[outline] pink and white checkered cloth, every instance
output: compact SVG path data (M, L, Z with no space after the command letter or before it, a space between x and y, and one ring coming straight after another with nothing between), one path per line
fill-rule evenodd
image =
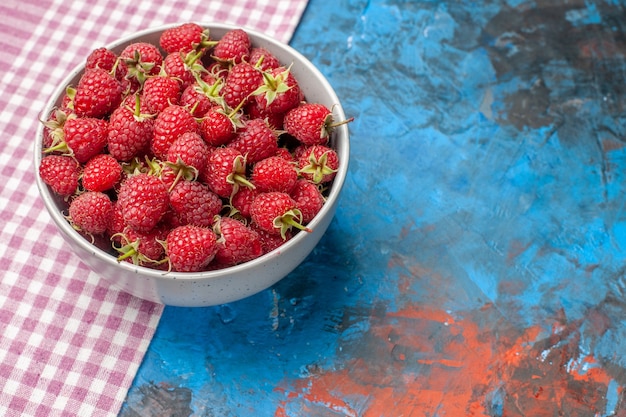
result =
M139 30L162 24L189 21L230 23L259 30L285 42L289 40L306 6L306 0L154 0L150 1L88 0L77 2L57 0L5 0L1 6L0 89L0 297L0 416L116 416L119 411L160 318L162 306L138 299L112 288L95 273L91 271L68 249L45 210L36 188L32 152L39 114L56 86L75 65L83 60L92 49Z

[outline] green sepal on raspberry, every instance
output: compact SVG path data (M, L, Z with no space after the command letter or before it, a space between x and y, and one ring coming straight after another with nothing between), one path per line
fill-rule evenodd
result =
M244 186L252 189L256 188L254 184L250 182L246 176L246 165L245 156L241 155L235 158L233 162L233 169L231 173L226 177L226 182L233 185L233 189L231 195L237 192L240 186Z
M163 57L157 46L146 42L137 42L129 45L120 53L120 57L128 69L128 73L127 78L136 80L142 86L148 76L158 74L161 68Z
M333 149L323 145L313 145L305 150L299 159L299 174L316 184L321 184L330 182L334 177L338 170L339 161L336 153Z
M279 72L275 75L268 71L262 71L264 83L255 90L251 95L263 95L267 106L270 106L279 94L287 92L292 86L288 85L286 81L290 73L290 69L288 68Z
M47 120L42 122L46 130L46 134L49 140L44 141L44 153L52 153L59 150L56 146L64 142L64 134L63 127L66 121L70 117L76 117L72 114L62 109L55 109L51 114ZM62 151L67 151L67 149L63 147Z
M200 72L195 72L194 75L196 83L195 89L209 99L209 101L223 108L226 105L223 97L221 94L222 89L225 81L221 78L216 77L211 84L207 83L204 78L200 74Z
M276 229L280 229L280 234L283 239L286 239L286 232L294 228L308 232L312 232L312 230L302 224L303 218L302 214L300 210L296 208L288 211L281 216L274 217L273 224Z
M168 261L164 258L165 250L163 243L167 235L167 229L163 228L156 228L146 233L137 232L132 229L127 229L123 232L116 233L111 236L113 247L119 254L117 258L117 262L127 261L131 262L135 265L151 267L154 268ZM115 242L120 242L118 246Z

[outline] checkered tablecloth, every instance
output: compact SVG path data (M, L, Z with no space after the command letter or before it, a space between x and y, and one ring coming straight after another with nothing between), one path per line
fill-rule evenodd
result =
M162 24L189 21L231 23L259 30L288 43L306 5L306 0L185 0L122 1L110 0L63 1L59 0L5 0L0 7L0 77L0 185L0 416L116 416L119 411L160 318L162 306L138 299L112 288L78 259L65 244L45 210L36 188L32 152L39 114L56 86L77 63L84 59L91 50L138 30Z

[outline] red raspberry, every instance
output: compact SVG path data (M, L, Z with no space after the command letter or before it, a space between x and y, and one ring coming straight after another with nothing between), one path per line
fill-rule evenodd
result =
M85 69L101 68L109 72L113 70L117 61L117 57L116 53L109 49L105 47L95 48L86 58Z
M170 231L177 227L181 226L181 223L173 209L171 209L166 212L159 225L161 225L169 231Z
M188 132L198 132L198 124L190 112L183 107L176 105L171 105L158 114L154 123L154 133L151 144L151 149L155 156L160 159L165 159L169 148L174 141L182 134Z
M305 145L323 145L327 144L332 127L333 119L332 113L326 106L316 103L304 103L286 113L284 120L284 128L289 134L293 136Z
M205 169L209 155L210 149L199 134L195 132L185 132L174 141L168 150L167 157L168 165L173 168L179 178L192 179L196 179Z
M290 162L297 162L294 156L288 148L284 147L279 147L276 153L276 156L278 156Z
M279 156L272 156L258 162L253 166L251 174L251 181L260 192L277 191L286 193L290 193L295 185L298 178L298 173L296 169L295 164Z
M186 91L189 96L190 101L185 101L183 104L193 111L194 116L201 117L214 107L224 108L225 104L224 99L221 95L222 88L224 83L223 79L214 77L207 73L203 72L201 77L196 77L195 82L188 87L187 87Z
M149 150L153 135L154 125L154 119L145 113L140 102L131 106L129 99L128 105L123 105L114 110L109 121L107 136L108 143L107 144L109 153L119 161L126 162L145 153ZM128 97L134 99L134 95Z
M52 111L47 120L43 122L44 128L44 136L42 145L45 153L55 153L57 145L64 146L65 142L63 127L68 117L73 117L73 110L64 108L60 108ZM64 148L59 150L57 151L64 152L69 150Z
M205 70L202 64L198 59L198 55L194 53L190 53L189 55L184 55L180 53L171 53L166 56L163 62L163 70L168 76L177 80L180 85L181 91L183 90L195 82L195 75Z
M253 188L253 185L246 179L246 161L244 156L236 149L225 147L221 147L213 150L209 155L205 171L201 178L209 187L214 192L221 197L228 198L239 189L241 185Z
M143 99L147 109L152 114L157 114L159 113L169 106L178 104L181 93L181 87L179 81L167 75L159 75L146 78L143 88Z
M261 109L258 104L256 100L250 100L244 107L244 111L247 115L249 119L265 119L269 127L274 130L282 130L283 128L284 113L270 113L265 109Z
M116 200L112 202L113 206L112 212L109 223L107 227L106 235L110 237L111 241L115 243L121 243L121 234L127 229L126 224L124 220L122 211L119 202Z
M117 54L111 50L101 46L100 48L94 49L87 58L85 66L86 69L101 68L114 75L115 78L122 83L122 87L124 87L124 83L128 70L125 64L120 60L118 58Z
M153 171L158 173L158 177L164 184L169 191L171 191L177 183L181 180L181 176L179 176L177 171L173 167L166 163L160 164L157 162L159 165L157 169Z
M68 211L70 220L74 227L78 230L88 234L97 235L103 234L107 230L113 211L113 205L108 195L100 192L87 191L79 195L71 201Z
M215 233L211 229L190 225L182 225L172 230L168 235L166 239L167 253L172 270L183 272L195 272L200 271L208 265L214 258L217 251L217 241Z
M56 155L49 155L42 158L39 168L39 174L43 181L58 195L66 197L72 195L77 191L80 173L80 167L74 158L68 156Z
M250 209L253 199L258 195L259 191L253 188L245 187L240 187L237 192L232 195L230 202L232 209L236 210L241 216L247 219L251 218Z
M260 70L264 71L281 66L280 62L275 56L275 55L268 50L262 47L252 47L250 53L249 62L253 65L257 66ZM260 64L257 63L261 60Z
M278 67L267 71L263 73L264 83L254 92L257 105L260 110L272 114L281 114L286 112L297 106L303 100L303 94L295 77L291 74L290 70L283 67Z
M229 142L235 137L236 128L238 124L240 124L236 115L231 116L226 114L221 108L212 107L204 116L200 122L199 126L202 137L208 144L216 147L227 144Z
M322 184L330 182L334 178L339 167L339 159L335 150L325 145L313 145L313 146L302 148L298 161L300 175L316 184Z
M326 200L316 185L301 177L296 183L290 194L295 201L298 208L302 214L302 224L308 224L321 209Z
M248 35L243 29L234 29L225 33L215 46L212 53L213 58L221 62L224 62L230 64L238 64L245 61L248 61L250 53L251 43Z
M154 176L144 173L140 173L129 177L121 184L118 194L118 200L125 221L128 226L138 231L146 232L152 229L156 226L167 211L169 207L169 199L168 190L160 179Z
M193 22L189 22L164 30L160 37L159 42L162 49L168 54L178 52L187 53L201 48L205 48L208 40L208 31L201 26Z
M249 96L263 83L263 76L260 70L254 67L250 64L246 62L242 62L233 66L230 70L227 75L222 89L222 93L225 103L232 108L236 108L244 105L249 100Z
M246 156L247 162L253 164L268 157L276 154L278 148L277 141L278 139L275 132L269 127L265 120L259 119L252 119L247 122L242 129L239 130L235 139L226 146L236 149Z
M151 75L156 75L160 72L163 60L163 56L157 46L147 42L134 42L124 48L124 50L120 53L120 57L128 68L128 77L135 79L142 85L147 77Z
M292 238L293 235L291 230L286 230L284 239L280 234L268 233L267 231L260 229L254 222L249 226L252 230L256 231L259 236L263 250L264 254L269 252L279 247Z
M107 143L107 134L108 122L102 119L87 117L78 117L74 118L70 118L65 122L63 127L65 142L66 145L79 163L84 163L94 156L101 153L104 149Z
M179 104L184 107L190 110L190 111L195 118L202 118L214 105L210 98L206 96L197 83L193 83L185 88L181 94Z
M302 225L302 215L298 209L295 201L288 194L280 192L267 192L258 194L253 201L250 209L252 221L261 229L271 234L278 234L285 239L287 231L294 227L298 229L311 231Z
M263 249L260 238L257 232L253 230L248 226L239 221L229 217L222 217L214 224L214 231L219 238L217 242L218 249L215 258L216 262L222 267L235 265L255 259L263 254Z
M205 185L196 181L189 181L185 180L177 183L170 193L170 204L179 221L179 225L190 224L205 227L210 227L213 223L214 217L219 214L222 208L222 200Z
M120 246L114 248L119 252L118 261L126 261L137 265L149 267L157 267L165 254L165 250L162 243L166 238L169 230L164 227L157 227L147 232L139 232L133 229L128 228L118 236Z
M83 170L82 183L84 188L89 191L106 191L118 184L122 176L122 167L114 157L108 154L98 154L90 159L85 165Z
M93 68L84 72L76 88L75 95L73 99L74 110L78 116L101 118L106 116L117 107L118 107L122 100L122 86L119 81L106 70L99 68Z

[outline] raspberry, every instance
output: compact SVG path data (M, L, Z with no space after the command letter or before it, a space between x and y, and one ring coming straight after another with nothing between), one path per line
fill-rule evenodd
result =
M290 196L295 200L296 204L302 215L302 222L305 224L309 223L321 209L325 201L324 197L317 186L305 179L301 178L296 183L294 187L290 192Z
M142 155L148 151L153 137L154 125L154 119L150 116L145 114L145 110L142 110L142 99L138 98L139 102L131 108L130 106L121 106L114 110L109 121L107 135L108 152L119 161L127 162L138 156Z
M227 144L235 137L236 129L239 123L237 115L228 115L219 107L213 107L206 113L200 122L200 131L204 139L208 144L216 147Z
M215 224L214 231L219 238L217 242L218 247L215 258L218 263L222 266L230 266L249 261L258 257L263 254L263 250L261 240L257 232L239 221L228 217L221 217Z
M314 146L302 148L298 161L300 174L305 178L317 184L322 184L330 182L334 178L339 166L339 161L338 156L335 150L325 145L312 145Z
M202 71L204 71L204 68L199 60L199 55L192 53L185 55L178 53L171 53L164 58L163 65L163 70L166 75L178 81L181 91L195 82L195 76Z
M172 168L179 178L192 179L196 179L205 169L210 150L198 133L194 132L185 132L177 138L168 150L167 157L167 164Z
M280 61L268 50L262 47L252 47L250 53L249 62L254 65L258 64L258 68L264 71L275 68L281 66Z
M151 144L151 149L155 156L161 159L165 159L170 146L182 134L188 132L198 132L198 124L190 112L183 107L176 105L170 105L157 115L154 124L154 131Z
M294 164L280 156L272 156L258 162L252 167L251 180L258 190L262 192L273 191L279 191L289 193L295 185L298 178L298 174Z
M93 235L98 235L102 234L107 230L113 210L113 205L108 195L98 192L87 191L74 198L70 204L69 209L69 217L73 225L78 230Z
M246 179L246 161L244 156L236 149L225 147L217 148L211 152L207 161L206 169L202 179L210 188L214 192L220 196L226 198L237 192L241 185L253 188L254 186Z
M100 68L109 71L113 70L117 61L117 55L112 51L104 47L93 49L86 59L85 66L86 69Z
M189 22L164 30L160 37L159 42L162 49L168 54L179 52L185 53L207 47L208 35L208 31L196 23Z
M147 232L139 232L133 229L128 228L124 232L119 234L119 247L114 248L119 252L118 261L126 261L138 265L150 267L155 267L159 265L164 256L165 252L164 246L161 242L165 240L167 236L168 230L163 227L159 227Z
M248 219L251 217L250 209L253 199L258 195L259 191L253 188L245 187L240 187L237 192L232 195L230 203L232 209L237 211L243 218Z
M249 96L263 83L263 76L261 72L250 64L246 62L242 62L233 66L228 73L224 82L222 93L225 103L232 108L236 108L244 105L249 100Z
M63 128L65 145L79 163L85 163L94 156L102 152L107 144L107 130L108 124L105 120L91 117L75 117L68 119L65 123Z
M83 187L87 190L92 191L106 191L113 188L120 180L122 175L122 167L115 158L108 154L98 154L90 159L84 166L82 180Z
M248 162L253 164L268 157L276 154L278 147L276 134L267 124L263 119L252 119L246 123L242 129L240 129L235 139L226 146L236 149L246 156Z
M291 230L286 230L284 238L279 234L269 233L264 230L260 229L254 222L250 226L252 230L256 231L259 236L262 245L263 253L267 253L279 247L289 240L293 237Z
M121 234L125 231L126 227L126 223L124 222L123 215L120 205L117 200L112 202L113 206L112 211L106 233L110 238L111 241L115 243L121 243Z
M210 227L213 223L214 217L219 214L222 208L222 200L205 185L196 181L181 181L176 184L170 193L170 204L181 225L188 224L205 227Z
M147 174L141 173L129 177L122 184L118 193L118 202L122 211L124 220L128 226L138 231L146 232L154 228L164 215L169 206L169 197L168 192L164 184L157 177Z
M193 116L197 118L202 118L210 109L214 107L214 103L212 101L202 90L196 82L186 87L181 94L179 102L180 105L190 110Z
M263 72L264 83L253 92L258 107L262 111L272 114L282 114L297 106L303 98L301 90L298 83L289 70L283 67L278 67Z
M214 48L212 54L214 59L231 64L238 64L245 61L248 61L250 52L251 44L248 34L243 29L234 29L225 33Z
M123 51L120 53L120 57L128 68L128 77L136 80L141 86L149 75L157 75L160 71L163 60L161 53L157 46L147 42L135 42L125 47Z
M86 71L80 79L73 98L74 110L78 116L100 118L106 116L122 102L122 86L118 80L105 69L98 68L94 68Z
M284 121L284 127L286 131L300 141L303 145L310 145L325 144L328 142L329 132L329 127L332 122L332 115L330 111L326 106L316 103L304 103L288 112L285 116Z
M311 231L302 225L302 216L295 202L288 194L280 192L267 192L258 194L253 201L250 209L252 221L261 229L271 234L279 234L284 240L286 237L286 232L294 227L298 229Z
M211 229L192 225L182 225L172 230L167 236L166 241L168 258L172 269L181 272L193 272L200 271L212 261L217 251L217 239L215 234Z
M79 181L80 167L76 160L68 156L56 155L48 155L43 158L39 167L39 174L42 179L55 193L65 197L72 195L77 191Z
M146 78L143 88L143 99L148 111L152 114L158 114L170 105L178 104L181 93L181 87L178 80L167 75L159 75Z

